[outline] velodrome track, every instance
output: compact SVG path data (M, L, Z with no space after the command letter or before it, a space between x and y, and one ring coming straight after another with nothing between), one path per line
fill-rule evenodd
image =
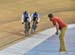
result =
M36 1L32 0L21 0L23 1L19 0L18 1L16 0L12 0L14 2L11 2L11 0L6 0L8 1L3 0L6 1L4 2L0 0L0 8L1 6L0 10L1 14L0 12L0 50L1 48L0 53L0 55L75 55L75 48L74 50L75 45L73 44L75 44L74 39L75 41L74 35L75 37L74 31L75 29L74 28L72 29L68 29L66 36L67 46L68 50L68 54L61 54L57 51L59 51L58 47L59 43L58 36L53 35L55 31L54 32L50 32L50 29L47 30L43 32L40 32L41 34L38 33L32 36L33 37L31 40L31 37L26 38L28 39L23 39L25 38L24 34L20 33L23 32L24 28L23 30L23 25L22 25L20 20L21 18L22 13L25 9L29 9L27 10L32 13L33 12L37 10L40 14L41 21L39 25L39 28L37 29L42 30L49 28L50 26L50 22L49 24L47 15L50 11L51 12L60 17L66 22L69 23L75 23L75 1L73 0L49 0L51 1L47 0L36 0L38 1L34 0ZM32 2L36 2L34 3L32 5ZM46 32L45 33L45 34L42 33ZM53 33L52 34L52 35L49 34ZM72 38L70 36L71 34ZM69 38L67 37L68 35L69 37ZM26 41L29 40L29 42ZM48 45L47 46L47 47L44 46ZM17 44L14 43L16 42ZM2 14L2 18L1 16ZM48 34L47 32L48 30ZM47 26L44 26L45 25ZM26 47L27 46L29 47Z
M59 52L59 37L58 36L60 35L56 35L54 34L55 32L55 28L45 30L45 31L38 33L34 35L31 35L34 37L29 38L18 43L8 47L8 48L3 49L5 50L0 51L0 55L75 55L75 40L74 42L75 38L74 35L75 37L75 24L71 24L73 25L69 25L67 31L65 38L66 42L67 49L67 53L65 54Z
M1 14L0 12L0 49L4 49L2 48L7 47L11 44L12 45L11 43L15 43L13 42L17 41L21 39L24 39L25 38L24 34L22 34L20 33L24 31L23 26L21 23L20 19L21 19L22 12L26 9L32 14L34 11L38 11L40 14L40 16L41 20L39 24L38 31L43 30L44 30L51 27L51 23L50 25L47 15L50 11L51 12L55 14L55 15L60 17L67 23L71 23L69 24L74 23L75 23L75 17L74 19L75 13L75 8L74 4L75 6L75 1L73 0L63 0L65 1L61 0L49 0L51 1L47 0L34 0L36 1L32 0L21 0L23 1L19 0L18 1L16 0L0 0L0 8L1 6L0 10ZM36 3L33 3L34 2Z

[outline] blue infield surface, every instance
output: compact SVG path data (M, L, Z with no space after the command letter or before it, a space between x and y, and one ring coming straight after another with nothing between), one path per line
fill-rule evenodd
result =
M75 55L75 28L71 28L73 29L68 29L65 37L66 41L67 53L64 54L59 52L59 35L51 35L53 36L49 38L42 43L35 47L26 54L23 55Z

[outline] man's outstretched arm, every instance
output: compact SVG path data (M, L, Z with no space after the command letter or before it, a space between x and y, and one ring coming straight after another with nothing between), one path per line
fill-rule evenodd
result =
M56 28L56 33L54 34L58 35L59 27L58 23L55 21L53 21L53 24Z
M60 34L58 33L59 29L59 26L56 22L56 35Z

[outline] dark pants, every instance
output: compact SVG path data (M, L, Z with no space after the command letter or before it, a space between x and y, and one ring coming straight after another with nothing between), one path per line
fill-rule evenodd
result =
M30 28L30 22L25 22L25 27L24 25L25 31L25 33L29 32Z
M33 21L32 27L32 31L34 31L38 28L37 27L38 22L37 21Z

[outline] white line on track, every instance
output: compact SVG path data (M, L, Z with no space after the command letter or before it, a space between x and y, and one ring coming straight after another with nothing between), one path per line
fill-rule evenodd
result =
M0 55L22 55L26 53L30 50L44 41L48 38L52 36L55 32L55 28L52 28L48 29L39 33L38 33L34 35L31 35L33 36L20 42L11 46L0 51ZM75 24L71 24L67 26L69 27L67 28L75 28Z

